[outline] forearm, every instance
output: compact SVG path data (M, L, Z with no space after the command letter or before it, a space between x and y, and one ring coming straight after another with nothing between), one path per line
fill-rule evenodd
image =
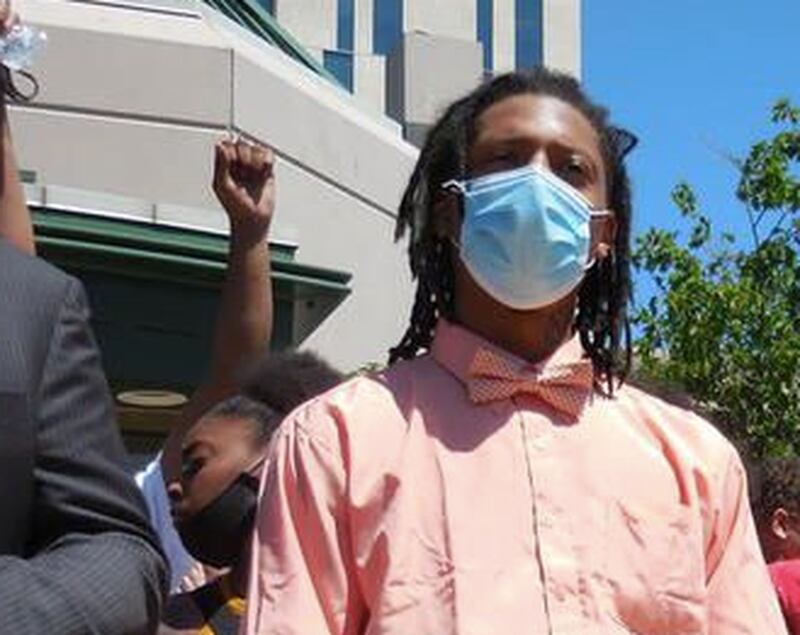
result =
M20 180L18 166L13 145L7 113L3 105L2 156L2 172L0 179L0 235L21 250L30 254L35 254L34 232L23 188Z
M231 232L229 258L226 277L222 288L212 347L212 358L207 378L184 407L177 425L171 429L162 452L162 469L167 482L177 473L183 433L210 407L234 393L238 389L244 370L253 364L269 345L273 319L273 301L270 276L270 266L267 228L232 226Z
M221 303L215 329L209 383L217 385L223 392L237 388L243 370L259 357L268 345L271 336L273 316L272 311L273 302L270 275L269 249L266 231L232 227L228 269L221 295Z

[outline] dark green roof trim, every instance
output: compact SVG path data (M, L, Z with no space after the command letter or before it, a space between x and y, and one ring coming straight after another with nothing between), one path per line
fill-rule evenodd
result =
M340 85L334 76L330 74L320 62L315 58L263 7L253 0L202 0L207 4L238 24L279 49L314 72L338 86Z
M123 247L128 246L162 251L187 256L194 256L226 262L228 250L228 241L226 236L205 231L155 224L144 221L140 222L73 212L55 207L41 206L34 203L29 204L34 213L34 222L38 235L93 242ZM295 246L277 243L271 245L272 261L290 261L294 259Z
M133 277L174 281L184 284L215 287L221 285L227 265L228 241L227 236L194 230L90 215L52 208L31 205L38 248L47 259L74 269L92 269ZM271 244L271 259L272 277L277 282L291 285L295 296L336 295L343 297L350 293L351 273L301 264L294 261L294 246Z

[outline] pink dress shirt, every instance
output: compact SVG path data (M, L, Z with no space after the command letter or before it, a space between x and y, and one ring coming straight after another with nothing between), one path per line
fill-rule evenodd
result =
M744 471L735 450L713 427L699 418L626 385L610 399L586 390L585 403L576 421L535 396L517 395L477 405L469 397L470 368L479 351L488 351L518 366L524 363L460 327L441 321L430 354L396 365L377 377L359 377L310 402L291 414L275 436L264 476L252 562L245 631L247 635L285 634L502 635L530 634L783 635L786 630L758 544L748 504ZM582 353L577 339L562 346L539 370L579 360Z

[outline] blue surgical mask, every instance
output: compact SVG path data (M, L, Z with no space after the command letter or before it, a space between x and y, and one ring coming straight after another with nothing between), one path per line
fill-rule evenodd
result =
M607 211L593 211L589 202L582 194L550 173L534 166L526 167L492 174L465 181L450 181L442 187L459 189L463 196L464 216L461 229L459 252L463 264L480 287L501 304L517 310L531 310L548 306L570 294L581 282L590 265L590 217L609 215Z

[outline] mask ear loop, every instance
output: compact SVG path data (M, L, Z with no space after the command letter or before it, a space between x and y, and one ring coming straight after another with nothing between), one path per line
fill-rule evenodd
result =
M266 460L266 453L260 457L241 473L233 482L240 481L251 489L257 494L260 488L261 482L261 476Z
M639 144L639 138L632 132L624 128L616 126L609 126L608 131L608 136L610 140L613 152L614 152L618 161L622 162ZM612 210L598 210L591 212L592 217L604 216L613 214ZM593 257L586 267L587 271L596 264L597 259ZM614 257L613 248L609 257Z
M467 189L463 181L455 179L451 179L441 184L440 187L445 193L452 195L459 196L462 202L467 192ZM459 254L461 251L461 245L460 241L453 237L448 237L448 239L453 246Z
M466 194L466 187L463 181L456 179L451 179L446 181L440 185L440 188L445 191L451 193L456 193L462 195Z
M606 209L604 210L590 210L590 220L593 218L601 218L614 215L611 210ZM598 260L597 258L592 256L589 261L584 267L584 271L587 272L593 268L597 264Z

